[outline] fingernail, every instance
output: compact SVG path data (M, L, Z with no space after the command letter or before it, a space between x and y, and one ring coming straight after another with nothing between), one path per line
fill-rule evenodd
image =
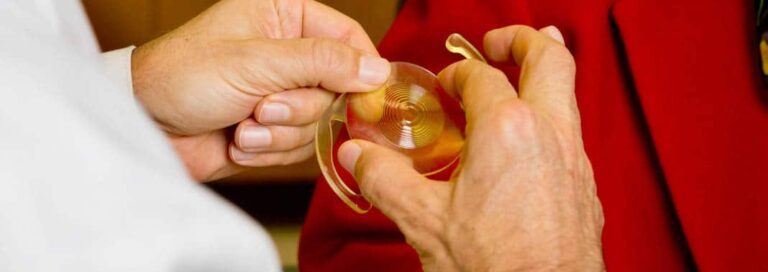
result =
M359 79L364 83L378 86L384 84L389 76L390 68L390 63L385 59L378 57L365 55L360 58L359 63Z
M542 33L543 32L552 38L558 41L562 44L564 44L564 38L562 34L557 27L556 27L552 25L542 29Z
M270 102L270 103L263 104L259 113L258 121L262 123L269 123L284 122L290 119L290 109L287 105L282 103Z
M253 159L257 156L257 153L251 152L246 152L234 147L233 146L230 150L231 156L233 160L238 162L249 161Z
M359 157L361 153L361 149L359 145L351 141L346 141L339 149L338 154L338 158L339 162L345 170L354 175L355 173L355 166Z
M270 132L267 128L260 126L245 126L240 132L240 148L245 149L259 148L268 146L271 144L272 136Z

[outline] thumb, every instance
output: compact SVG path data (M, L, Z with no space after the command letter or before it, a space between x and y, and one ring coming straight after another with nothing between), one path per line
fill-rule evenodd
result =
M415 201L419 198L427 198L435 194L424 193L433 182L415 171L409 158L404 155L373 143L361 140L350 140L341 145L338 152L338 158L341 165L354 176L364 197L384 213L394 219L398 218L405 214L413 213L415 208L419 206Z
M277 92L290 89L319 86L330 91L341 92L364 92L373 90L384 84L387 80L391 71L390 63L385 59L352 47L336 40L324 38L304 38L302 39L272 40L259 39L254 40L255 44L250 45L246 58L242 58L247 70L245 74L251 84L258 89L266 89L271 92Z

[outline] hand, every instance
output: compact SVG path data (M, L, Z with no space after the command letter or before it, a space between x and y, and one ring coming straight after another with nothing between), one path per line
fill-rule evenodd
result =
M473 60L458 62L448 67L439 74L440 82L447 92L462 99L468 119L466 145L459 165L449 182L432 181L415 172L407 158L393 151L366 141L354 140L344 143L339 150L340 163L356 177L363 195L399 226L410 245L417 250L426 271L574 270L579 271L604 270L601 251L602 209L596 194L593 173L582 143L579 114L574 94L575 66L573 58L562 42L562 37L555 27L549 27L539 31L523 26L512 26L488 32L485 38L485 50L491 60L499 62L511 59L522 66L517 93L502 71Z
M374 45L357 22L328 7L310 0L226 0L216 4L181 27L136 49L132 57L133 83L136 97L168 136L193 177L200 180L212 180L232 174L247 167L291 164L312 157L315 122L330 105L335 96L329 90L336 92L369 91L384 83L389 73L389 62L378 57Z

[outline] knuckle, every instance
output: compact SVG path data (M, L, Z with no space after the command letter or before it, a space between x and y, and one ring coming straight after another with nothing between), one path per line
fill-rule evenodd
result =
M365 188L366 187L372 192L375 187L375 183L379 177L378 168L374 167L369 167L370 164L366 161L363 161L361 167L357 170L359 178L363 183Z
M310 146L306 146L302 148L288 153L283 156L281 156L279 164L283 166L288 165L294 164L306 160L312 156L313 150Z
M576 67L576 63L573 56L570 52L565 46L554 41L547 41L545 46L542 48L541 57L551 62L557 66L557 68L562 69L566 71L571 71L575 72Z
M361 33L365 33L365 29L362 25L362 24L357 21L353 20L352 21L352 28L357 31Z
M528 25L515 25L510 27L511 30L515 30L516 29L521 32L528 32L524 34L531 34L529 33L538 34L538 30Z
M382 199L382 191L378 184L381 177L381 167L372 167L373 165L366 156L361 156L360 162L356 175L360 182L360 187L363 192L370 198L375 199Z
M257 112L260 116L264 110L264 105L275 104L285 104L289 109L289 113L287 119L273 122L267 121L263 124L278 125L295 125L293 126L308 125L317 122L333 102L335 97L333 93L317 88L312 88L308 89L293 91L293 90L267 96L267 98L260 103L260 108ZM260 118L259 122L264 122Z
M406 197L409 202L414 203L408 207L410 207L421 213L430 213L432 214L442 212L442 206L436 193L432 184L424 182L416 182L412 183L408 183L404 191L411 193L402 194L403 197Z
M301 128L300 133L300 143L301 145L305 145L309 144L313 142L317 126L317 123L313 123L311 124Z
M259 167L273 166L277 165L281 165L281 158L278 156L274 156L274 154L269 154L269 155L257 157L254 161L254 166Z
M273 2L275 6L296 7L301 7L301 5L307 1L305 0L273 0Z
M308 47L305 50L312 53L310 53L313 68L317 69L326 65L329 61L333 61L332 60L327 52L329 49L328 42L323 39L308 39L304 46Z
M483 65L484 69L484 78L487 80L497 82L501 81L506 82L507 82L507 78L504 72L499 69L496 68L488 65Z
M464 60L460 65L459 69L463 72L461 77L464 82L470 82L471 79L480 80L477 82L506 82L508 81L505 73L502 71L496 68L476 60Z
M507 38L512 35L516 32L521 28L526 27L522 25L509 25L503 27L494 29L487 32L484 37L484 43L493 43L500 39Z
M332 71L341 68L351 60L352 52L338 42L327 38L318 38L316 39L310 39L309 46L311 46L312 58L314 61L314 65L318 72L324 71Z
M253 167L263 167L267 166L274 165L275 161L276 161L274 157L272 156L267 156L260 154L258 154L250 160L248 161L243 162L239 162L239 164L246 166Z
M365 31L362 25L358 22L350 19L347 24L347 28L344 34L344 41L351 41L353 36L356 33L365 33Z
M291 149L303 146L311 142L313 138L311 132L310 134L311 126L298 128L294 127L285 127L273 128L273 140L275 138L274 147L286 150L287 149Z
M303 134L299 131L285 131L287 132L282 135L281 135L284 139L283 145L284 149L289 149L298 147L304 144Z
M325 112L331 105L335 96L327 91L321 90L316 90L323 93L316 98L318 99L312 99L301 112L305 112L307 121L307 123L313 122L317 122Z
M288 151L272 153L259 154L246 164L249 166L254 167L282 166L290 165L296 163L301 162L309 158L313 153L313 149L309 148L306 146L299 149Z
M292 134L287 131L281 127L274 127L268 127L268 128L272 136L271 137L272 141L266 149L283 149L292 146L295 140Z
M514 102L499 103L492 108L493 113L489 118L489 122L488 126L494 133L492 134L503 136L504 139L510 139L518 137L508 137L511 135L523 136L532 135L535 127L535 114L531 107L519 101L512 101Z
M461 61L460 61L458 65L458 70L466 73L469 75L483 69L486 65L481 62L477 60L471 59L466 59Z

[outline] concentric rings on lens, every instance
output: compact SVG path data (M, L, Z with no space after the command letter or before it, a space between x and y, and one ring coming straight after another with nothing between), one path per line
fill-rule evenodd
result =
M431 144L440 137L445 121L445 117L439 101L432 92L428 92L420 86L405 82L395 82L385 87L384 112L377 125L384 136L391 143L405 149L414 149Z
M425 175L430 175L446 169L459 159L464 140L464 129L466 122L459 102L446 94L439 84L437 77L425 68L409 63L393 62L390 77L384 86L367 92L349 94L347 98L347 107L345 119L349 138L366 140L393 149L410 158L416 171Z

